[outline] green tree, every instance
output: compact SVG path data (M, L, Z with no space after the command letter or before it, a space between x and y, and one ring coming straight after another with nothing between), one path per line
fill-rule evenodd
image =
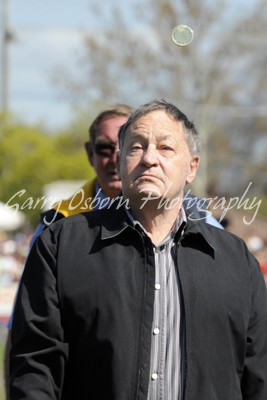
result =
M78 180L87 179L95 173L89 165L83 146L85 138L78 134L74 134L71 130L67 132L62 132L51 135L39 128L11 122L7 124L2 123L2 129L0 135L0 176L1 180L0 195L0 200L4 202L9 202L10 205L18 204L20 210L24 212L28 217L30 223L36 224L39 218L39 214L42 210L43 202L37 203L38 199L42 198L43 194L43 186L48 183L61 179L69 179Z

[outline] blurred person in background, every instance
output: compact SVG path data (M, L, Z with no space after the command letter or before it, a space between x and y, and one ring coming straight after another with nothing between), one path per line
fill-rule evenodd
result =
M116 155L118 148L118 133L120 126L126 122L131 110L130 106L123 104L118 104L101 112L92 123L89 129L89 140L85 144L85 148L88 159L96 174L96 177L86 182L83 187L73 194L69 199L60 201L55 204L51 210L44 212L41 216L41 222L34 234L31 243L32 244L46 226L59 219L82 212L100 208L108 205L108 200L119 196L121 189L121 184L117 174Z

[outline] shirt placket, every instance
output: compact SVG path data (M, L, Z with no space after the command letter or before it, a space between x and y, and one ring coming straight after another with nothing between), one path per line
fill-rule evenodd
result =
M166 316L167 312L166 297L166 269L164 255L164 246L159 247L154 247L155 265L155 290L154 313L154 318L152 332L152 339L150 377L149 391L148 400L166 400L164 397L164 380L166 340Z

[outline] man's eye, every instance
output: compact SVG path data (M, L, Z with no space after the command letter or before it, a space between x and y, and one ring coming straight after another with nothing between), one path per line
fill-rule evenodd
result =
M112 157L115 152L115 145L110 143L96 143L95 146L95 150L96 154L97 154L102 157Z
M142 146L139 144L134 144L133 146L132 144L131 151L135 151L142 150Z
M168 151L172 151L173 150L170 146L164 145L165 146L161 146L160 150Z

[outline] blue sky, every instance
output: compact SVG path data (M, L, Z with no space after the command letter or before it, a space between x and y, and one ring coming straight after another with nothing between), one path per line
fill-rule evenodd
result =
M76 55L82 52L84 38L89 30L96 29L103 28L109 17L108 7L110 2L106 0L102 5L100 19L93 19L91 10L94 0L49 0L43 1L33 0L1 0L1 20L3 15L2 5L6 2L8 6L8 25L14 39L10 42L8 54L9 66L9 110L25 121L31 123L45 122L48 127L55 128L65 125L71 119L72 113L67 99L62 98L60 88L52 80L52 72L60 66L66 65L69 71L77 65L74 61ZM235 7L241 1L243 9L246 4L252 4L246 0L239 0L234 2ZM233 2L229 0L229 5L233 7ZM124 1L123 5L128 4Z
M70 66L77 52L82 51L83 42L87 28L95 22L90 20L90 1L86 0L48 0L44 2L33 0L6 0L8 4L8 24L14 38L9 45L8 55L9 71L9 91L8 102L10 111L21 117L25 121L31 123L45 122L51 128L65 125L72 115L67 100L65 103L60 94L60 88L54 85L52 81L52 74L55 69L63 64Z

